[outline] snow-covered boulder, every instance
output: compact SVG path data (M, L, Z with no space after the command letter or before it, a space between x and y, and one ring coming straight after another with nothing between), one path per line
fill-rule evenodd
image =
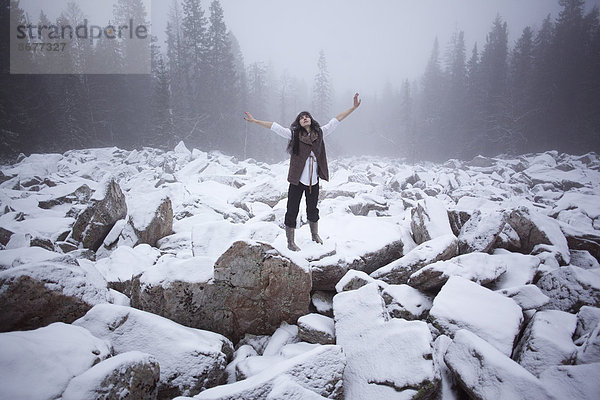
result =
M368 274L385 265L401 257L404 251L405 234L402 228L391 219L346 215L337 215L333 214L319 222L320 232L331 232L327 238L321 233L326 246L333 244L329 254L325 254L310 262L314 290L335 291L335 286L348 270L364 271ZM300 242L299 246L304 249L304 247Z
M550 298L543 293L537 286L530 284L526 285L498 290L498 292L514 300L524 311L528 310L539 309L549 303Z
M493 254L495 260L503 260L507 270L489 287L496 290L513 287L527 285L533 282L540 265L540 257L531 255L526 255L518 253L512 253L504 249L496 249Z
M554 399L541 381L502 352L469 330L462 329L457 331L444 357L447 366L457 378L463 388L472 399L483 400L494 399L535 400Z
M321 314L326 316L333 317L333 298L336 292L320 291L318 290L313 292L311 299L312 304L317 312Z
M160 368L157 360L151 355L137 351L133 351L120 354L105 360L72 379L62 395L62 400L100 399L121 398L154 399L158 397L158 383L160 375Z
M439 329L442 333L452 337L457 330L468 329L487 341L501 352L510 357L514 343L520 331L523 317L521 308L511 299L492 291L464 278L457 276L452 276L433 301L433 305L430 311L429 317L435 327Z
M561 265L565 265L569 263L570 259L569 248L565 237L561 230L557 221L535 210L530 209L526 207L519 207L511 212L507 222L517 233L520 239L521 251L525 253L530 253L536 246L541 244L554 246L558 252L560 259L559 261Z
M129 221L138 239L134 245L144 243L152 246L156 246L158 240L172 233L173 221L173 212L171 199L168 197L163 197L155 204L147 203L147 209L143 212L132 215ZM148 198L146 195L146 200L148 203Z
M542 372L550 366L555 365L573 364L577 349L572 339L576 326L576 316L562 311L554 310L538 311L529 323L515 349L513 357L517 362L533 374L539 377Z
M35 330L0 333L0 367L3 382L0 386L0 399L54 399L59 398L73 377L80 375L111 355L111 349L109 343L92 335L89 331L83 328L58 322Z
M346 362L343 350L340 346L332 345L324 345L316 348L308 352L278 363L251 377L234 383L220 386L206 390L195 396L194 399L214 400L263 399L284 399L288 397L276 397L276 393L282 390L280 379L288 379L306 390L313 392L325 398L340 400L344 398L343 389L343 373Z
M184 325L218 332L237 342L247 333L263 335L273 333L282 322L295 323L299 317L309 313L311 285L311 277L307 267L299 266L267 244L238 240L214 264L209 257L196 257L186 260L169 258L140 276L139 294L132 296L132 306L161 315Z
M547 307L552 309L556 309L569 312L577 312L584 305L596 307L600 306L600 270L585 270L581 268L573 266L566 266L552 271L542 276L535 284L551 299Z
M159 362L161 375L158 390L160 398L171 397L179 395L193 395L204 389L223 383L225 379L224 370L233 353L232 343L219 334L186 327L156 315L132 308L106 304L102 304L94 307L83 317L72 324L86 328L95 336L110 342L116 354L139 351L150 354Z
M0 331L32 329L38 328L54 322L63 322L70 323L82 316L96 304L112 302L113 297L108 288L105 280L95 268L64 263L52 262L41 262L16 267L0 272Z
M585 335L589 334L596 326L600 321L600 308L587 306L583 306L577 313L577 325L576 330L574 335L574 339L578 339Z
M576 364L582 364L595 363L600 362L600 322L596 324L593 330L592 330L584 336L577 341L582 343L581 347L577 351L577 355Z
M600 386L598 383L598 376L600 376L600 363L597 362L592 364L578 365L568 365L552 366L545 370L540 376L540 380L546 388L548 392L552 393L556 399L583 400L587 400L600 398Z
M363 271L349 270L339 281L336 285L335 288L338 293L341 292L351 290L355 290L367 284L375 281L375 279L370 276Z
M424 267L411 275L408 282L409 285L424 291L435 291L444 285L451 276L460 276L480 284L485 285L495 281L507 270L507 261L504 257L485 253L471 253L459 256L446 261L439 261Z
M474 252L479 252L490 253L494 248L497 242L498 237L504 229L507 217L502 211L498 211L491 209L475 210L471 217L462 227L458 236L459 242L459 250L460 254L464 254Z
M335 330L333 318L318 314L313 313L300 317L298 320L298 334L300 339L309 343L328 344L335 344Z
M424 294L408 285L403 284L401 285L390 285L385 288L382 293L382 297L386 305L387 310L391 317L396 318L402 318L408 320L417 320L424 319L432 306L432 302L430 298Z
M450 224L446 207L441 201L436 198L428 196L418 202L417 207L413 208L411 212L411 228L415 242L420 244L439 236L453 234Z
M99 188L92 196L90 200L91 204L82 212L78 216L76 221L72 229L72 238L78 242L82 243L83 247L91 249L95 251L101 246L105 237L110 231L115 223L126 216L127 212L127 206L125 197L118 183L113 179L109 179L100 184Z
M589 252L596 260L600 260L600 235L596 234L578 234L567 231L566 236L568 244L570 249L584 250ZM594 220L599 227L595 229L600 229L600 218L597 218Z
M422 243L397 260L378 269L371 274L371 277L382 280L391 284L402 284L407 282L410 275L425 266L438 261L448 260L457 255L458 247L458 239L452 234L447 235L442 235Z
M589 269L600 268L600 264L598 260L593 256L592 256L590 252L586 250L576 250L570 249L571 257L571 265L577 266L584 269Z
M419 321L407 321L400 319L389 319L383 303L379 287L375 281L356 290L339 293L334 298L335 331L338 345L343 346L347 359L347 364L344 374L344 395L347 400L374 398L411 398L418 392L434 396L439 387L439 377L434 370L431 358L431 334L426 323ZM399 364L398 359L404 360Z

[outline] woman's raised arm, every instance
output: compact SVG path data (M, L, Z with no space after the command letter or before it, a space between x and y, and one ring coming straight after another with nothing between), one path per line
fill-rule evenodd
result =
M353 106L337 115L336 118L340 122L353 112L355 109L359 107L361 103L361 99L358 99L359 94L355 93L353 100Z
M244 119L249 122L255 123L268 129L271 129L273 122L265 121L258 120L253 117L249 112L245 112L245 116Z

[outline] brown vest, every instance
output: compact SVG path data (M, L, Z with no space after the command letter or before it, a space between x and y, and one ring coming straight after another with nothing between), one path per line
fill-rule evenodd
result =
M312 150L316 157L318 169L317 174L319 178L328 181L329 179L329 174L324 141L322 131L312 140L311 145L302 140L299 141L299 150L297 155L292 154L290 158L290 163L288 175L288 182L297 186L298 184L307 160Z

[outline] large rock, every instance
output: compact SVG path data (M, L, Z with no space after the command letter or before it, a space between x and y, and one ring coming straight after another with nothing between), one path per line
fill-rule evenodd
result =
M433 368L431 344L432 338L426 323L419 321L408 321L400 319L390 319L383 304L379 286L374 282L355 290L339 293L334 298L335 327L338 344L343 347L347 358L347 364L344 374L344 386L345 400L378 398L393 399L413 398L418 393L425 398L433 398L438 391L440 378ZM403 360L402 364L396 361Z
M503 212L494 210L475 210L471 217L462 227L459 236L459 248L460 254L464 254L474 252L479 252L490 253L494 248L498 240L498 236L502 233L507 219Z
M568 232L566 236L569 248L579 250L585 250L589 252L596 260L600 260L600 235L589 234L574 234Z
M593 330L581 338L579 339L582 343L581 347L577 351L577 355L576 364L583 364L596 363L600 362L600 323L598 323Z
M219 334L186 327L156 315L132 308L106 304L102 304L94 307L82 318L72 323L87 329L94 335L110 342L116 354L139 351L150 354L156 358L160 364L161 376L158 388L159 398L164 399L182 395L193 395L204 389L224 383L225 379L225 368L233 353L233 348L231 342Z
M456 377L471 399L482 400L496 399L527 400L555 399L548 392L545 385L541 382L537 378L496 348L472 332L463 329L456 332L453 342L449 346L444 358L446 364Z
M550 298L544 294L537 286L530 284L526 285L498 290L498 292L514 300L524 311L541 309L544 306L550 302Z
M548 367L555 365L573 364L577 349L572 339L576 326L576 316L562 311L554 310L538 311L529 323L515 349L513 359L537 377Z
M600 271L594 270L585 270L581 268L573 266L567 266L552 271L546 274L539 279L536 284L546 295L550 297L550 302L547 307L569 312L578 312L581 307L585 305L596 307L600 307Z
M486 253L471 253L455 257L447 261L439 261L424 267L411 275L408 284L423 291L436 291L444 285L451 276L460 276L480 284L485 285L495 281L507 270L507 261L503 256L490 255Z
M597 399L600 398L600 385L597 380L600 375L600 363L582 365L569 365L551 366L541 374L540 380L546 388L548 392L552 393L556 399L583 400Z
M298 334L301 340L309 343L328 344L335 344L335 330L333 318L314 313L303 316L298 319Z
M566 238L562 232L557 221L534 210L524 207L520 207L510 213L507 223L517 232L520 239L521 251L525 253L530 253L538 244L555 246L560 257L559 263L562 265L568 264L570 260L569 249Z
M408 320L420 320L425 318L432 306L432 302L430 298L419 291L407 285L404 284L400 285L389 285L383 290L382 295L384 301L389 315L394 318L402 318Z
M234 243L217 261L213 268L211 260L200 257L185 260L172 259L142 275L138 292L132 296L132 306L169 318L187 326L219 332L237 343L246 333L270 336L284 321L294 325L299 317L309 313L311 282L310 272L282 256L271 245L238 241Z
M439 329L442 333L452 337L459 329L468 329L487 341L501 352L510 357L515 340L520 331L523 317L521 308L511 299L503 296L462 277L452 276L433 301L433 306L430 311L429 317L435 327Z
M453 234L450 224L447 210L444 204L439 200L433 197L427 197L417 203L417 207L413 208L411 212L411 228L415 242L420 244L439 236Z
M134 245L144 243L156 247L158 240L171 234L173 226L173 212L171 199L168 196L160 199L159 203L153 207L154 211L147 214L143 213L135 218L131 217L129 222L138 240Z
M83 328L62 323L56 323L31 331L20 331L0 333L0 371L2 371L2 383L0 387L0 399L59 399L71 379L83 373L111 355L111 351L109 343L92 335L89 331Z
M87 268L76 265L54 262L41 262L16 267L0 272L0 331L35 329L56 322L70 323L81 317L95 305L101 303L112 302L113 298L103 277L93 267Z
M371 274L373 278L382 280L391 284L403 284L407 282L411 274L423 267L438 261L447 260L457 255L458 249L458 239L452 234L448 235L443 235L424 242L399 259L378 269Z
M126 216L127 212L127 206L124 195L119 186L113 179L103 184L102 188L95 192L91 199L91 203L83 212L79 214L75 223L72 229L72 238L82 243L83 247L91 249L95 251L101 246L105 237L110 231L115 223Z
M156 399L158 395L158 383L160 375L160 368L157 360L149 354L134 351L120 354L97 364L93 367L70 381L62 396L62 400L96 400L118 398L128 398L146 400Z
M272 367L265 370L244 380L206 390L194 397L194 399L215 400L227 400L250 399L256 400L267 399L284 399L288 397L276 397L272 392L282 390L277 388L280 384L279 379L286 379L306 389L326 398L340 400L344 398L343 387L343 373L346 362L343 350L340 346L326 345L281 362Z
M350 270L355 270L364 272L369 274L383 266L388 264L402 257L404 245L401 240L396 240L375 251L370 251L360 256L349 262L329 257L311 265L313 288L316 290L322 290L329 291L336 290L335 286L344 275Z

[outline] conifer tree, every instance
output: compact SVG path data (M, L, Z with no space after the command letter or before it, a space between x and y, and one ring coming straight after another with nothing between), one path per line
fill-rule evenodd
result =
M313 97L313 109L314 116L318 121L324 121L331 116L329 116L332 100L332 92L327 62L324 51L320 49L317 65L318 71L314 78Z

